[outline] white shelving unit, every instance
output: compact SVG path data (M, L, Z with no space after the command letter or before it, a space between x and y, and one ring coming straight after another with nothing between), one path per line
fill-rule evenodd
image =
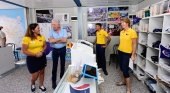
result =
M145 18L142 18L138 24L134 24L139 26L134 26L139 28L137 29L136 27L135 29L138 33L138 43L136 55L136 68L135 75L138 79L143 81L144 82L149 79L156 81L156 93L170 93L170 88L162 84L157 80L156 75L161 76L165 76L168 78L170 78L170 66L169 66L165 64L170 63L170 59L168 59L160 58L160 52L161 52L159 48L152 48L153 42L160 41L163 46L165 46L168 44L170 44L170 32L165 31L169 28L170 30L170 13L165 13L167 14L162 14ZM156 63L152 61L151 56L158 56L158 62ZM146 53L146 58L141 55L142 52L145 47L147 48ZM162 29L162 32L153 32L154 29ZM147 24L149 25L148 28L147 28L143 26ZM145 76L141 76L142 73ZM170 83L170 80L169 81Z

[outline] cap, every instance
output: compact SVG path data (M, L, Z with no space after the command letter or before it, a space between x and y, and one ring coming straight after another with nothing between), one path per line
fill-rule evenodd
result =
M0 28L3 28L1 25Z

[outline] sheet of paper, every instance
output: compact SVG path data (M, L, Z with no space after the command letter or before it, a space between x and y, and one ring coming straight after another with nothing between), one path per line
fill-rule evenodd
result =
M152 86L155 91L157 86L156 84L155 84L151 84L151 86Z
M133 71L133 62L130 58L129 62L130 60L129 64L129 66Z

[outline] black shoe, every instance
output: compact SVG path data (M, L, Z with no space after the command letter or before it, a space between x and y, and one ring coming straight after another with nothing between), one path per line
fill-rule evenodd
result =
M42 93L45 93L46 92L46 88L43 86L39 87L39 89L40 89Z
M36 89L35 84L32 84L31 86L31 90L33 93Z
M105 70L103 71L105 75L109 75L108 74L107 70Z
M55 89L56 87L56 82L52 81L52 88Z

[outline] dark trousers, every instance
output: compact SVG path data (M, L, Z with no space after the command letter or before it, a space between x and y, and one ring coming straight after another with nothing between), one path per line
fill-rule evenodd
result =
M129 78L130 77L128 72L129 70L129 63L131 55L131 54L119 51L118 52L118 59L120 68L123 73L124 77L125 78Z
M55 82L57 78L56 79L57 74L56 76L58 64L58 59L60 56L60 80L64 74L65 68L65 59L66 51L66 47L62 47L64 48L57 49L53 48L52 55L53 64L52 71L52 81L54 81Z
M105 72L106 68L106 64L105 53L105 48L102 48L102 44L96 44L96 50L97 62L98 68L102 68Z

